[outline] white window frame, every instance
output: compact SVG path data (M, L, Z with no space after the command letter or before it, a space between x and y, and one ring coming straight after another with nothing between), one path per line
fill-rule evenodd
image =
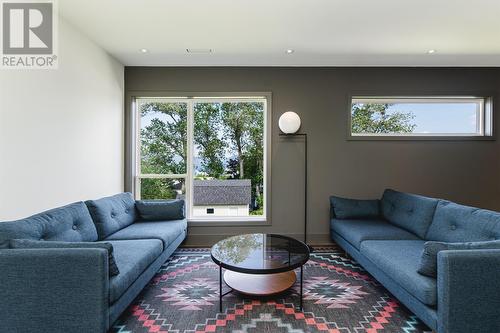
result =
M140 199L140 181L144 178L161 178L184 179L186 187L186 213L188 221L192 225L213 225L217 224L224 225L232 225L247 226L255 224L259 225L266 224L270 224L270 167L270 146L269 142L271 133L270 128L270 94L266 93L261 95L257 94L252 94L248 96L230 96L231 94L223 94L215 96L208 96L201 94L199 96L183 97L156 96L148 97L133 97L132 104L132 108L134 116L134 136L133 140L135 153L133 154L135 171L133 175L133 192L136 199ZM197 103L216 103L219 102L261 102L264 104L263 161L263 190L264 200L263 215L258 216L226 217L193 217L193 192L194 170L194 105ZM141 116L137 109L138 100L157 101L166 101L170 103L187 103L187 157L186 173L182 174L141 174L141 156L140 127Z
M140 123L141 116L137 109L137 100L155 101L164 100L166 98L158 97L147 97L145 98L136 98L134 104L135 124L136 124L134 133L135 137L134 142L135 140L135 159L134 157L136 174L134 176L134 195L135 199L140 199L141 187L141 179L184 179L186 187L186 196L188 189L188 178L187 174L188 162L186 165L186 173L182 174L142 174L141 165L141 151L140 132L141 128ZM185 99L177 98L168 98L169 103L187 103ZM189 117L189 103L188 106L188 113L187 117ZM187 141L189 138L189 133L187 133ZM189 131L189 125L187 130Z
M374 139L439 139L483 139L492 138L493 134L493 117L492 102L490 97L463 96L437 97L432 96L414 97L363 96L351 96L349 103L348 131L350 139L363 139L367 140ZM477 117L476 132L472 133L440 133L436 132L432 133L352 133L352 105L356 103L400 104L435 103L470 103L472 102L477 104Z

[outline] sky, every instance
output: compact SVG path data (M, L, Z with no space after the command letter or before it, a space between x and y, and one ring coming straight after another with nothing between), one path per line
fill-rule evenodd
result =
M389 107L388 112L398 112L411 113L415 116L413 122L417 125L413 133L475 133L477 119L476 109L477 105L473 103L409 103L407 104L395 104Z

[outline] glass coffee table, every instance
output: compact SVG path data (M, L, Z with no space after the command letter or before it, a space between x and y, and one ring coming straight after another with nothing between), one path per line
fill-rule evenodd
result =
M291 288L296 281L295 269L300 267L300 307L302 311L303 265L308 261L310 254L310 248L302 242L290 237L274 234L244 234L221 240L212 247L211 252L212 260L219 266L220 310L222 312L222 297L233 291L237 291L243 294L255 296L264 296L278 294ZM228 292L223 293L222 288L223 279L227 286L231 288ZM226 269L222 277L222 268Z

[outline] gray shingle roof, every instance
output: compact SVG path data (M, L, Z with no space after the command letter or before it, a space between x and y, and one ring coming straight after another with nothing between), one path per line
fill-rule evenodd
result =
M242 179L240 180L194 180L193 187L193 205L245 205L251 203L251 180L247 179Z

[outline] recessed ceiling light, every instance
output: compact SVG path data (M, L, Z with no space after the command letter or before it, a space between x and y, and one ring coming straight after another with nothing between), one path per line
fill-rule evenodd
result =
M435 49L431 49L427 51L428 54L432 54L436 53L436 50Z
M142 48L140 50L141 53L148 53L149 52L148 49Z
M295 52L294 51L293 49L287 49L286 52L287 54L291 54Z
M185 52L189 53L204 54L212 53L214 51L211 49L206 49L198 48L200 49L194 48L189 48L185 50L187 51Z

